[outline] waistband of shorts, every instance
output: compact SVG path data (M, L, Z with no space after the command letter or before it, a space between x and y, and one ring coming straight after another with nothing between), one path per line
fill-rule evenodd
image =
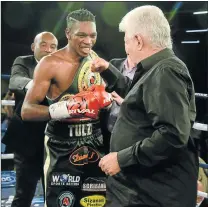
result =
M45 130L45 134L49 136L54 136L64 138L69 138L69 130L70 126L72 126L92 124L92 134L101 134L101 125L99 120L91 120L75 122L66 122L56 121L50 120L47 125ZM81 137L79 138L83 138L85 137ZM75 136L74 138L76 138Z

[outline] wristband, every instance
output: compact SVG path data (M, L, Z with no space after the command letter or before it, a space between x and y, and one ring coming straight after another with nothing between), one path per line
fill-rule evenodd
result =
M70 117L67 107L67 101L60 101L62 102L58 102L50 105L49 108L49 113L51 117L51 119L61 119L68 118Z

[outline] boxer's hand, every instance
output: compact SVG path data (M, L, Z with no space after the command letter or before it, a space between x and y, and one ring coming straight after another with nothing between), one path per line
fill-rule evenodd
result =
M86 117L94 119L98 118L98 116L100 108L99 102L93 93L88 91L87 91L76 94L75 96L68 100L67 107L70 117Z
M108 62L105 60L99 57L95 58L92 62L91 69L92 72L98 72L100 73L107 69L109 66L109 62Z
M111 94L106 92L105 89L104 85L94 85L92 86L87 90L93 92L94 95L97 99L99 103L101 109L103 108L110 107L112 103L113 99L112 100L112 96Z
M98 118L98 114L99 112L100 106L99 102L97 98L93 93L89 91L85 91L70 97L67 101L63 101L55 103L49 106L49 112L52 119L56 119L58 120L62 119L69 118L86 117L94 119Z

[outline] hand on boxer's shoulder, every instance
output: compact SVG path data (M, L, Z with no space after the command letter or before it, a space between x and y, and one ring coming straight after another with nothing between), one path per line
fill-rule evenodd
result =
M105 60L99 57L95 58L92 62L91 69L92 72L98 72L100 73L107 69L109 66L109 62L108 62Z

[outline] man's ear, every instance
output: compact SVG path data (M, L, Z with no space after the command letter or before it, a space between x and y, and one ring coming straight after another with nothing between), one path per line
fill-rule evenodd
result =
M67 39L71 39L70 29L68 28L65 29L65 34L67 38Z
M35 45L33 42L31 45L31 49L34 53Z
M140 50L143 48L144 42L141 35L137 34L139 35L135 35L135 36L138 46L137 45L139 51Z

